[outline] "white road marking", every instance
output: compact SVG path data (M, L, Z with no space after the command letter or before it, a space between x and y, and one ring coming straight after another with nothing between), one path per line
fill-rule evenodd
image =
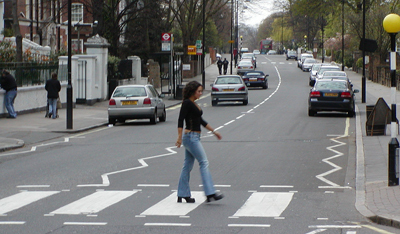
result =
M295 186L289 185L261 185L260 188L292 188Z
M84 226L102 226L107 225L107 222L64 222L63 224L65 225L69 225Z
M19 188L47 188L51 186L49 185L19 185L15 187Z
M25 221L0 221L0 225L22 225L26 223Z
M48 197L55 194L59 193L59 191L25 191L27 192L23 192L1 199L0 202L0 214L7 214L7 213L25 206L44 198Z
M141 187L168 187L171 185L167 184L139 184L136 186Z
M228 224L228 227L265 227L263 228L267 227L269 227L272 225L268 224Z
M50 213L52 214L64 214L71 215L88 214L92 214L97 213L106 208L138 192L138 190L134 191L98 191L92 194L87 196L67 205L60 208Z
M147 157L138 159L138 160L141 165L141 166L130 168L125 169L117 171L106 173L102 175L101 174L102 180L102 184L89 184L77 185L77 187L92 187L109 186L110 184L109 178L107 178L111 175L117 174L125 172L139 169L143 168L148 167L148 164L144 161L151 159L167 156L178 153L175 151L171 149L176 148L176 146L171 147L165 148L166 150L170 152L170 153L163 154Z
M232 120L224 124L225 126L230 124L236 121L234 120Z
M284 210L286 209L293 197L293 193L268 192L256 192L251 195L244 204L233 216L246 217L279 217Z
M330 161L330 160L338 158L343 156L344 154L340 151L333 149L347 144L344 142L339 141L338 139L348 137L348 131L350 124L349 118L346 118L346 122L345 131L343 135L327 135L330 136L336 136L330 139L331 140L337 143L336 145L330 146L326 148L328 150L336 154L332 156L321 160L334 168L315 177L318 179L329 185L330 186L318 186L318 188L324 188L322 189L333 188L344 188L349 189L352 187L346 186L341 186L325 178L327 176L342 169L342 167L341 167Z
M362 226L358 225L310 225L309 228L326 229L333 229L337 228L340 229L351 229L362 228Z
M182 203L177 203L177 192L172 193L172 194L146 210L142 213L139 215L162 216L184 216L188 214L188 213L196 208L205 201L205 199L204 192L197 191L195 192L191 192L192 197L195 198L196 202L194 203L186 203L186 201L182 200Z
M328 229L319 229L312 231L305 234L314 234L326 231Z
M145 223L144 226L180 226L184 227L191 226L191 224L189 223Z

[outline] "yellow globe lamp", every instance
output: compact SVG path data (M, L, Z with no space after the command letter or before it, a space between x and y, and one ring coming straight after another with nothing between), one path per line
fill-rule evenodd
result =
M400 16L396 14L392 13L391 13L384 18L383 22L383 26L386 32L391 33L398 33L400 30Z

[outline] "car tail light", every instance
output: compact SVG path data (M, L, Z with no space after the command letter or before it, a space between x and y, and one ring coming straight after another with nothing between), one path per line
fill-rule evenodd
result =
M252 66L249 68L253 69L253 66Z
M248 81L250 79L248 78L243 78L243 81Z
M321 95L322 94L318 91L313 91L310 93L310 97L320 97Z
M114 99L110 99L109 101L109 105L116 105L116 101Z
M263 81L265 79L263 78L258 78L258 81Z
M214 87L212 87L212 91L219 91L219 89Z
M238 91L245 91L245 86L243 86L239 88Z
M346 91L347 92L342 92L341 97L346 98L351 98L351 93Z
M238 66L238 69L241 69L241 66Z
M149 98L145 98L143 102L143 104L151 104L151 99Z

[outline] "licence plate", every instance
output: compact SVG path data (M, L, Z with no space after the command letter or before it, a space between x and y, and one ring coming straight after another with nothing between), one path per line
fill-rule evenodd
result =
M234 89L223 89L223 91L228 92L234 91Z
M131 100L129 101L121 101L121 104L124 105L137 105L137 100L132 100L134 101Z
M257 78L250 78L249 81L257 81Z
M338 97L338 93L324 93L324 96L327 97Z

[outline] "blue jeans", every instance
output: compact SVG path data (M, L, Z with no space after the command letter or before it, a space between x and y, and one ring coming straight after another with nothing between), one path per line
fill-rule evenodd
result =
M191 197L189 182L190 178L190 173L193 167L195 159L199 162L200 170L203 186L204 191L206 196L209 195L215 194L214 186L211 175L208 168L209 164L206 154L202 145L200 141L200 134L195 132L191 132L183 134L182 142L185 148L185 157L184 164L182 169L178 187L178 197Z
M14 118L18 116L17 115L14 109L14 101L17 95L17 91L16 88L5 93L4 99L4 103L7 110L10 116Z
M54 120L57 116L57 111L56 113L57 103L57 98L48 98L49 110L49 114L52 114L51 118L52 117Z

